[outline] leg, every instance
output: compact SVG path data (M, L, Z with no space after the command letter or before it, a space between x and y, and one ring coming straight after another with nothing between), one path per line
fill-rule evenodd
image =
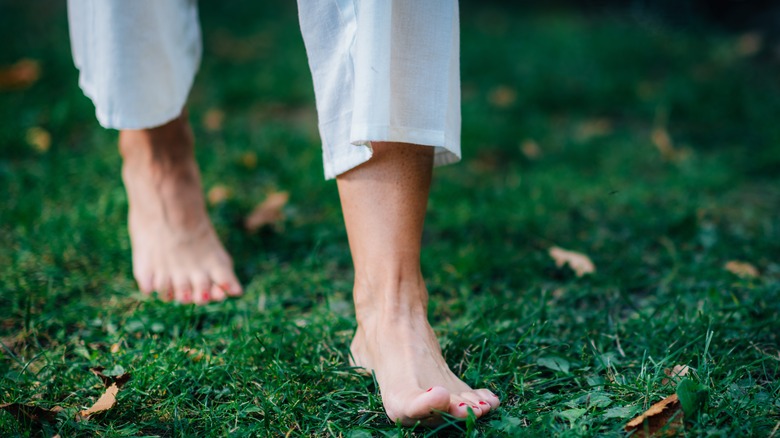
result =
M341 175L337 179L355 270L354 297L358 327L351 349L355 365L375 372L386 411L391 420L413 426L417 421L432 424L442 421L435 411L447 412L457 417L465 417L470 406L478 417L499 405L499 399L487 389L473 390L450 371L442 355L440 347L427 318L428 295L420 269L421 238L433 164L433 148L399 143L384 143L374 142L374 158L354 169Z
M133 254L133 271L141 290L146 293L156 289L163 299L174 298L178 302L200 304L224 299L228 295L241 295L241 288L233 272L232 261L222 246L206 213L199 172L193 153L193 138L185 113L178 118L160 127L150 129L121 131L119 146L123 159L122 175L129 198L129 225Z
M102 126L120 130L120 151L124 159L122 174L129 198L129 226L133 251L133 270L141 290L148 293L156 289L163 298L173 298L181 302L203 303L241 293L241 288L233 272L232 263L217 237L205 211L198 168L193 156L193 138L183 108L199 63L201 50L196 0L159 1L151 0L121 1L68 0L68 12L73 56L80 73L79 84L95 105L98 120Z

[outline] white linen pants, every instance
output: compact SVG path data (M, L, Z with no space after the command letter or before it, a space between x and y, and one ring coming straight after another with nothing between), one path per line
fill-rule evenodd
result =
M371 141L403 142L435 147L435 165L442 165L460 160L460 123L459 24L457 0L298 0L300 24L314 84L326 179L330 179L371 159ZM80 72L79 85L95 105L97 118L103 127L116 129L143 129L163 125L181 114L198 68L202 51L196 0L68 0L71 45L75 64Z

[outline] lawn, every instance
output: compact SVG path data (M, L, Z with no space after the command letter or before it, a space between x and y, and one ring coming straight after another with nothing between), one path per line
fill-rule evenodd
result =
M247 292L242 298L203 307L166 304L138 293L133 282L126 225L127 200L121 184L115 132L98 127L90 101L81 94L69 52L64 1L4 2L0 16L0 67L28 58L38 62L40 76L25 88L0 92L0 402L64 408L52 422L30 423L0 411L0 436L94 436L459 436L623 436L627 421L677 390L664 371L681 364L689 367L688 379L707 389L704 405L687 419L690 436L780 436L780 78L780 64L761 34L728 33L708 23L678 27L626 12L583 13L573 9L546 11L472 2L462 5L463 163L436 170L424 240L423 267L432 299L429 314L451 368L468 383L489 388L502 397L503 406L480 421L455 422L443 430L398 428L385 419L377 386L347 366L347 350L355 325L351 299L351 261L334 183L323 180L312 87L293 2L201 2L206 54L189 103L206 190L212 192L210 215L234 259ZM105 389L89 369L99 366L112 375L130 372L131 380L119 391L116 406L85 421L75 421L77 412L92 405ZM243 220L253 207L278 190L291 194L282 221L253 233L244 229ZM557 266L547 252L552 245L589 255L596 272L583 276ZM724 268L733 261L742 262L740 275Z

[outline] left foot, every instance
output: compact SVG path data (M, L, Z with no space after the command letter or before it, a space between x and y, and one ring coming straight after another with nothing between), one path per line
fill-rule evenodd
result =
M355 295L358 318L358 328L351 346L352 365L374 372L380 388L383 404L389 418L406 426L412 426L416 424L435 425L444 422L441 413L447 413L458 418L467 418L469 407L478 418L500 405L498 397L487 389L473 389L457 377L448 367L443 357L439 343L427 319L427 292L421 278L417 281L397 284L390 288L370 288L356 285ZM374 299L360 301L370 294Z

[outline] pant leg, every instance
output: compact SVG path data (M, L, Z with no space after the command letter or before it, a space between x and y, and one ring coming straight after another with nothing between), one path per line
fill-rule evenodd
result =
M314 83L326 178L330 179L363 163L371 157L370 141L404 142L435 147L435 165L442 165L460 160L460 99L458 2L443 0L298 0L300 24Z
M196 0L68 0L68 12L72 52L75 64L79 71L79 85L95 105L98 122L104 127L118 129L143 129L162 125L180 115L187 98L200 62L202 47Z

